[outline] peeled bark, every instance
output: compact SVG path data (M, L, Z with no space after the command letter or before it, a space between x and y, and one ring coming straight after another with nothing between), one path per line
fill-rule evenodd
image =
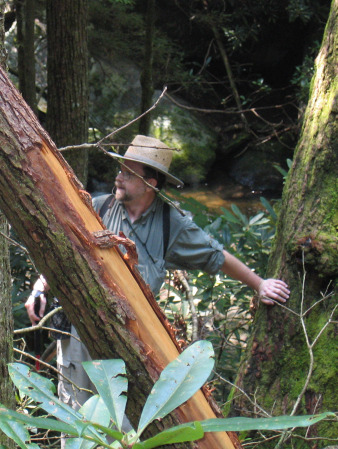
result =
M91 205L90 196L82 189L73 172L11 84L4 72L0 73L0 206L15 229L22 242L26 245L38 268L45 276L53 293L58 297L67 315L77 329L81 338L94 359L122 358L127 366L129 381L129 396L127 414L132 423L136 422L147 394L163 368L178 355L179 349L171 329L159 309L149 289L143 282L133 264L133 256L130 252L128 261L117 248L101 249L96 245L92 233L103 229L103 225ZM155 424L160 428L170 422L184 422L215 417L215 412L203 392L199 392L163 422ZM208 449L233 448L237 443L235 436L232 443L226 432L207 434L204 439L197 443L197 447ZM191 445L178 445L182 448Z
M338 98L337 79L338 3L333 1L320 52L317 58L309 103L305 115L301 136L295 152L293 164L285 186L274 247L269 264L269 275L283 278L290 286L291 296L286 306L298 313L305 311L321 299L324 293L333 293L337 283L337 258L338 240L336 231L337 223L337 181L338 177L337 144L337 106ZM247 392L255 396L256 401L267 410L274 409L274 415L291 413L302 414L335 410L337 401L336 380L337 347L335 341L334 324L325 324L334 319L335 301L333 296L329 296L311 309L304 319L304 327L299 317L285 309L276 306L272 308L260 307L255 318L253 333L248 346L247 356L240 369L237 384ZM333 424L324 422L310 428L309 436L333 437L337 430ZM324 330L314 347L312 355L305 341L304 328L307 332L310 344ZM328 442L307 442L297 440L301 447L321 447ZM235 401L236 411L248 409L248 404L243 397ZM298 447L296 441L292 447Z

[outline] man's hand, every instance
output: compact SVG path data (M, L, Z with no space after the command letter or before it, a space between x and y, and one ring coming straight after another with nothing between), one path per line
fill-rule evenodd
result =
M38 279L34 284L32 292L28 298L25 304L26 309L30 320L33 326L37 324L44 315L45 310L47 301L44 293L48 291L49 289L48 285L46 281L42 275ZM38 314L39 316L35 313L35 302L36 298L40 298L40 306Z
M258 293L261 301L265 304L270 305L274 305L274 301L270 300L273 299L284 304L289 297L290 292L286 283L280 280L274 279L266 279L261 282L258 289Z

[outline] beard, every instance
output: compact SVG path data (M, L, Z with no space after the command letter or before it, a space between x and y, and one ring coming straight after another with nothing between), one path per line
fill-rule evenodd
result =
M126 190L127 189L125 189L121 187L116 186L115 197L118 201L124 202L129 201L131 200L130 196Z

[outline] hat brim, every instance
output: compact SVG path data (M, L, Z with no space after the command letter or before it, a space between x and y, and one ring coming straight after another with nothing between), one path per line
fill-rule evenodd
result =
M180 180L166 171L166 169L163 169L160 165L162 164L157 164L153 161L149 161L149 159L140 157L140 156L135 157L123 156L117 153L109 152L108 154L112 157L119 159L128 160L138 162L144 165L146 165L165 175L166 178L168 182L179 187L183 187L184 183Z

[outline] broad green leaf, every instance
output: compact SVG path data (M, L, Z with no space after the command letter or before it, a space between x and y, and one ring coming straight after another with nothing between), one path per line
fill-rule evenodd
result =
M79 421L71 425L62 422L55 419L45 418L37 418L10 410L0 405L0 417L1 429L3 424L15 422L24 427L31 427L50 430L60 432L77 437L81 431L83 438L88 438L94 441L98 444L102 444L104 441L100 436L99 438L93 434L92 429L88 427L90 423L86 423Z
M248 220L246 216L241 212L237 205L233 204L232 203L231 208L236 216L237 216L241 219L242 223L246 225L248 224Z
M91 423L92 426L99 430L100 430L108 436L109 436L116 440L120 441L123 439L124 435L122 432L115 430L99 424L97 423Z
M83 366L103 400L109 411L110 415L118 430L122 431L122 424L126 405L127 397L125 393L127 392L128 382L125 376L126 374L125 363L121 360L100 360L98 361L91 361L83 362Z
M147 400L141 415L137 435L141 434L146 426L154 420L164 417L191 397L206 381L214 365L214 351L211 343L207 341L198 341L193 344L184 351L162 371L159 379L155 384Z
M199 439L203 438L204 434L201 424L197 420L197 422L185 424L177 428L168 429L147 440L133 445L133 449L152 449L164 445L172 444L191 441L195 441Z
M327 412L317 415L291 416L282 416L270 418L247 418L241 417L237 418L217 419L213 419L202 421L201 422L202 427L205 432L232 431L257 430L277 430L295 427L308 427L330 416L334 417L335 413Z
M262 204L266 209L269 213L274 221L277 219L277 216L273 208L269 202L265 197L260 197L260 200Z
M13 363L8 365L9 369L9 373L16 387L23 393L33 399L48 413L62 421L68 424L74 424L82 421L82 415L61 401L54 395L55 387L51 381L32 371L26 365L19 363ZM91 431L88 427L86 433L100 440L100 437L93 428Z
M241 222L238 218L234 216L231 212L224 208L221 208L221 209L223 213L224 218L228 221L234 223L240 224Z
M10 414L8 414L6 409L0 408L0 416L1 430L19 446L24 449L28 448L26 441L30 441L30 435L26 428L24 423L12 420Z
M108 426L110 421L110 416L109 411L102 398L98 395L93 395L95 396L90 397L80 409L79 412L84 417L86 421L90 421L92 422L99 423L104 426Z
M100 422L104 426L108 426L110 421L110 417L109 412L101 397L99 395L95 395L88 399L85 403L80 409L79 412L87 421L94 422ZM66 449L90 449L96 445L96 443L86 440L82 438L72 438L66 440Z
M264 213L260 213L253 217L250 217L249 223L249 227L250 226L256 225L254 226L262 225L268 223L269 223L269 219L265 217L264 218Z
M12 379L17 388L23 393L36 401L47 412L61 420L70 424L74 423L77 420L81 420L82 416L77 412L61 401L54 395L55 387L52 381L30 370L26 365L19 363L9 364L9 372Z

